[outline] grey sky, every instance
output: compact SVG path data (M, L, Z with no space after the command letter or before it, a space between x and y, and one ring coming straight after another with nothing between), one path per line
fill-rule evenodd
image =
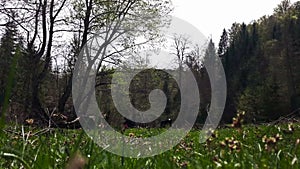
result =
M198 28L204 35L208 37L212 36L214 42L218 44L223 28L229 29L234 22L243 23L241 22L249 23L254 20L256 20L263 16L272 14L273 10L282 0L173 0L173 4L175 8L173 15L177 17L181 18L189 22ZM291 0L292 3L297 1L295 0Z

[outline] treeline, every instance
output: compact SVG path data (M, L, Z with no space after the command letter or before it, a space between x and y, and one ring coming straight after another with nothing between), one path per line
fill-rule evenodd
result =
M112 70L108 71L96 80L103 84L96 87L98 105L106 120L113 126L119 129L122 123L126 123L131 127L161 127L161 122L170 119L173 123L178 116L181 106L181 94L178 83L175 80L173 76L178 76L178 70L160 70L156 69L134 70L122 70L121 72ZM159 89L163 91L167 100L166 107L159 118L150 123L136 123L123 117L118 111L112 98L111 89L112 85L117 85L111 83L112 75L117 76L121 73L123 76L127 76L133 72L140 72L131 80L129 91L117 91L120 92L124 92L126 96L130 97L131 104L139 111L148 111L151 107L149 100L149 96L152 91L156 89ZM211 95L210 91L211 91L208 75L204 69L200 71L195 71L194 74L199 88L201 104L199 107L199 115L195 122L202 125L205 121L207 116L207 111L210 103ZM181 85L185 85L190 82L182 80ZM199 104L190 99L189 103ZM183 71L181 76L185 76L185 71ZM121 84L123 79L120 79Z
M222 59L224 67L226 72L228 84L228 97L226 109L224 116L233 116L229 112L245 111L248 122L255 122L270 121L290 113L300 108L300 2L291 4L289 0L284 0L274 9L274 13L270 16L264 16L258 20L249 24L241 23L234 23L229 30L224 29L219 43L218 54Z

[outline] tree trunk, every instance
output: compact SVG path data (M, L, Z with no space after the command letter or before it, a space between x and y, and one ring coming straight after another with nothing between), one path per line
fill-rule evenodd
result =
M33 77L32 86L31 110L30 114L31 114L30 118L32 118L36 120L40 123L45 124L43 123L47 122L48 118L45 113L42 107L39 97L39 83L37 78Z
M66 89L65 87L64 92L62 96L60 97L58 105L58 111L63 114L65 110L65 106L71 94L72 90L72 74L67 83Z

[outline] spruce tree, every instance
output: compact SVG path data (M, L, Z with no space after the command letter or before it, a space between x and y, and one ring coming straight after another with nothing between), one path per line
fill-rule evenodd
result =
M5 90L7 86L7 81L10 68L14 55L16 51L17 43L17 29L16 25L12 22L7 22L6 24L5 31L0 41L0 107L3 103L4 99Z
M224 55L227 50L228 46L228 34L226 30L227 29L224 29L219 43L218 53L219 57L225 56Z

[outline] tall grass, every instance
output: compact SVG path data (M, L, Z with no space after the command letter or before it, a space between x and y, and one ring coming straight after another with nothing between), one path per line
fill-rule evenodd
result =
M299 124L293 124L293 131L288 125L274 126L245 126L242 130L230 129L221 129L215 132L211 138L205 143L199 143L199 131L193 131L179 144L171 150L155 157L138 159L132 158L124 158L110 153L103 149L98 147L82 130L66 130L56 129L40 135L34 135L36 129L28 127L21 127L16 130L7 128L5 136L0 138L0 168L65 168L75 161L84 164L86 168L162 168L166 169L171 168L249 168L300 168L299 157L300 151L299 147L300 129ZM144 135L147 137L160 131L140 129L131 129L124 132L125 134L134 133L134 137L139 137ZM269 142L268 139L272 140L276 142ZM281 138L276 139L277 135Z

